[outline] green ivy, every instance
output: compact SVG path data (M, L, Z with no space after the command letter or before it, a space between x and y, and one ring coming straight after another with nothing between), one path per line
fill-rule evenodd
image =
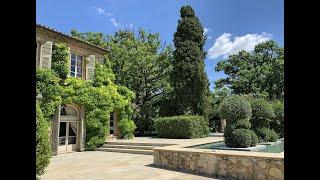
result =
M41 108L47 118L51 117L59 104L74 104L83 105L85 109L86 139L85 150L93 150L104 143L109 127L109 123L110 113L115 110L119 113L119 119L130 119L132 112L131 103L135 97L134 93L124 86L119 86L114 83L115 77L108 63L106 62L102 64L96 62L94 78L88 81L68 76L69 71L65 69L67 66L69 70L68 61L66 58L69 53L65 45L58 44L54 46L52 58L52 69L37 69L37 92L42 94L43 98L41 104Z

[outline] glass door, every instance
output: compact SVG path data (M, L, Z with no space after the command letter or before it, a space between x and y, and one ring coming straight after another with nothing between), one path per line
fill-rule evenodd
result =
M77 127L78 123L76 122L68 122L68 129L67 146L67 151L73 151L77 150L77 129L78 129Z
M77 132L78 126L77 128L78 122L60 122L59 135L59 144L58 151L62 153L64 152L68 152L77 150Z

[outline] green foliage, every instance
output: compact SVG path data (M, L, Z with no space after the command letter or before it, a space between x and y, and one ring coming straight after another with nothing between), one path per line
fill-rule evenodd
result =
M246 129L234 129L230 134L227 141L225 141L226 144L231 147L242 148L251 147L249 146L254 146L256 145L253 141L257 140L254 137L252 130ZM229 129L228 131L230 131Z
M36 107L36 172L37 176L41 175L43 174L45 169L48 165L50 161L51 155L51 149L48 131L49 126L47 121L46 121L40 108L40 106L37 102Z
M208 124L202 116L188 116L184 115L182 116L162 117L158 118L155 122L155 128L157 133L159 137L170 138L198 138L207 137L209 132Z
M223 71L228 77L216 81L216 86L219 87L227 86L236 94L250 94L254 97L259 98L266 98L269 100L279 99L283 99L284 91L284 56L283 48L281 48L273 41L269 41L256 45L254 51L251 53L245 51L241 51L237 54L231 55L225 60L219 61L215 70L218 71Z
M82 33L76 30L77 29L72 29L71 32L71 36L80 40L83 40L91 43L97 46L104 48L106 48L106 36L102 33L96 32L92 32Z
M60 103L61 104L62 100L60 95L63 93L63 88L59 85L60 79L56 76L55 72L49 69L41 69L37 68L36 71L36 83L37 95L42 94L43 99L41 100L40 105L42 111L45 118L47 119L51 117L54 113L54 112Z
M106 36L101 33L94 33L90 32L86 33L81 33L76 30L72 30L71 35L79 39L87 41L101 47L107 48L109 50L105 57L105 65L110 66L115 75L115 83L127 87L135 93L134 104L134 115L132 118L135 122L137 126L137 131L142 133L153 130L153 121L158 115L160 110L160 106L165 107L163 102L168 95L170 88L169 79L169 73L171 70L171 66L170 62L172 54L172 50L170 46L161 46L159 34L148 33L141 29L139 29L137 36L135 33L128 30L120 30L111 36Z
M57 75L61 80L62 82L67 79L70 69L69 63L70 64L69 50L66 44L62 43L59 44L54 44L52 48L52 61L51 68Z
M268 127L271 120L275 116L274 113L272 106L265 100L263 99L253 99L249 102L251 103L252 113L251 121L253 129L261 128L264 127Z
M104 143L105 137L108 133L110 113L115 110L119 113L119 119L125 119L131 116L132 112L131 103L135 97L133 92L128 89L128 88L114 84L115 77L109 65L96 63L95 69L95 73L92 81L84 81L80 79L74 78L69 78L65 81L64 86L65 90L64 99L65 104L72 102L77 104L84 105L86 109L86 115L85 119L86 123L86 150L93 150Z
M99 64L101 63L96 62L94 78L90 81L84 81L84 80L72 77L68 78L69 69L68 48L62 44L55 44L53 50L52 69L37 69L37 93L41 93L43 97L40 106L43 111L45 117L49 119L57 108L59 104L72 104L83 105L85 109L86 139L85 150L93 150L104 143L106 134L108 134L110 113L115 110L119 113L120 120L128 118L131 116L132 112L131 104L134 98L134 93L124 86L119 86L114 83L115 77L109 63Z
M237 128L250 129L251 128L251 124L249 120L250 119L240 119L242 120L238 120L238 121L233 124L235 124L235 128L236 128L239 129Z
M110 36L107 43L110 50L106 57L106 62L110 62L112 65L113 72L115 72L116 78L115 82L127 87L135 93L134 106L134 114L133 119L137 126L137 131L143 134L147 131L152 131L153 129L154 120L158 115L161 102L166 94L169 87L170 89L168 80L171 67L170 63L172 51L171 47L167 46L161 47L159 36L158 34L146 33L144 30L140 29L137 35L129 31L123 31L121 30L114 35L116 36Z
M128 139L132 139L134 136L134 132L136 128L136 125L135 125L133 120L129 119L121 119L119 122L118 126L120 130L121 134L121 138Z
M220 117L227 120L227 124L224 135L226 144L231 147L237 147L242 148L246 147L255 146L258 140L258 138L254 131L250 130L251 125L250 120L249 122L252 112L250 104L245 97L238 95L232 95L225 98L220 105Z
M260 143L261 142L274 142L278 140L278 135L274 130L267 128L263 127L265 128L257 129L255 130L257 135L258 135Z
M219 107L222 101L229 95L230 95L230 90L224 87L224 88L219 89L215 88L211 95L208 99L209 106L208 113L209 123L210 131L215 132L217 132L221 127L221 119L219 115Z
M227 124L229 123L233 123L239 120L243 119L247 119L251 117L252 110L250 104L244 97L237 95L231 95L233 96L229 96L224 99L220 106L220 117L227 120Z
M272 119L270 123L270 128L275 130L281 138L282 137L284 136L284 106L283 102L279 101L276 101L272 103L272 107L275 115Z
M173 60L172 62L173 68L170 74L170 82L173 88L172 97L173 101L169 102L174 104L172 112L176 115L190 114L191 115L203 115L207 120L208 116L208 110L209 106L207 101L209 94L209 83L204 67L204 61L206 53L203 48L205 41L204 30L199 20L190 6L183 6L180 11L181 15L181 19L178 22L177 30L174 34L174 41L175 49L173 53Z

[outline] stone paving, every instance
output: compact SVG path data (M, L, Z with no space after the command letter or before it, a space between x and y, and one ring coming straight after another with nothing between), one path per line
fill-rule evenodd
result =
M221 137L210 137L191 139L169 139L165 138L147 137L136 137L132 139L111 139L106 141L109 142L118 142L137 143L152 143L167 144L169 145L176 144L173 146L178 147L183 147L195 145L200 144L213 143L211 142L223 141L223 137L221 134Z
M153 167L153 156L136 154L118 153L110 152L90 151L85 152L76 152L52 157L51 161L45 173L41 178L43 180L108 180L154 180L208 180L212 178L164 169Z

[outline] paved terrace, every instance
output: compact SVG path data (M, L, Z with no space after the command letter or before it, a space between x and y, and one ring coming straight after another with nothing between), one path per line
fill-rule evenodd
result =
M89 151L79 152L64 154L53 157L45 173L41 178L43 180L213 180L213 178L180 172L153 167L153 156L136 154L117 153L111 152Z
M208 137L204 138L190 139L171 139L152 137L136 137L132 139L127 140L123 139L112 139L105 141L108 142L115 142L134 143L143 143L162 144L167 144L165 145L170 146L175 145L172 147L184 147L191 146L199 144L203 144L215 142L219 141L223 141L223 135L221 134L215 134L215 135Z

